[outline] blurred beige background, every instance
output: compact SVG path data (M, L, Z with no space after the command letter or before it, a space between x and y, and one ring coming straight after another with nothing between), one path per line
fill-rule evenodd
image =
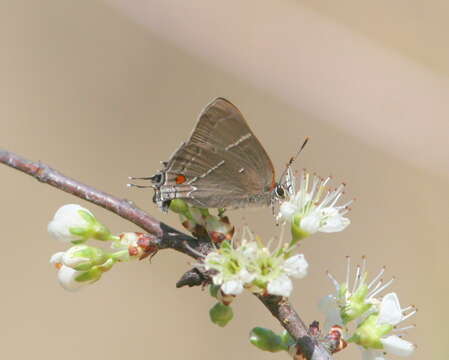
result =
M203 28L196 18L218 18L220 5L178 7L176 1L130 1L125 8L121 2L25 1L0 1L0 105L1 146L35 160L42 160L66 174L118 196L128 198L170 224L177 224L176 217L160 213L151 203L152 191L126 189L127 175L151 175L189 133L201 108L214 96L226 96L240 108L279 170L306 134L312 139L297 165L348 183L348 197L358 198L350 215L353 224L341 234L316 236L304 242L303 250L311 264L310 276L296 284L293 300L306 322L323 319L316 308L317 300L332 289L324 274L326 269L341 277L344 271L344 255L351 255L355 261L365 253L372 274L386 264L389 275L399 278L394 286L403 304L413 303L421 309L412 322L419 324L407 337L420 346L412 359L447 359L448 237L449 190L448 119L448 61L444 2L428 1L424 13L418 1L351 6L357 1L345 1L340 8L331 1L298 1L260 2L260 7L268 14L280 14L293 7L305 21L296 25L311 28L308 36L277 32L275 47L284 51L281 55L260 48L264 17L254 10L234 8L235 17L222 19L234 29L233 37L213 36L216 29ZM51 254L65 248L47 235L45 226L60 205L74 201L88 207L115 232L138 230L130 223L5 167L0 167L3 241L0 269L2 285L0 343L5 359L124 359L172 358L199 359L271 359L288 357L260 352L247 343L248 330L259 325L277 330L281 328L254 298L244 294L234 303L235 318L224 330L209 323L208 311L213 299L198 289L176 289L174 284L189 265L189 259L173 252L161 252L149 263L124 264L113 269L96 284L77 293L67 293L57 284L55 270L47 263ZM239 224L243 214L254 231L267 238L277 233L269 209L231 212L230 216ZM335 29L321 34L321 39L350 39L343 55L336 48L320 47L316 29ZM324 63L315 64L314 57L322 59L323 53L332 61L339 59L338 71ZM359 350L350 348L335 358L360 359ZM242 44L248 24L253 27L252 42ZM197 34L203 33L216 41L210 46ZM297 49L316 49L298 57ZM164 21L165 14L175 14L171 22ZM339 84L346 84L343 97L339 90ZM324 72L323 82L313 79ZM156 14L160 22L152 21L151 14ZM404 82L404 91L396 85Z

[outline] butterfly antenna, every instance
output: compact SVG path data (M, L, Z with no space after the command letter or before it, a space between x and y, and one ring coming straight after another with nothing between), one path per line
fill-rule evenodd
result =
M131 180L152 180L153 177L137 177L129 176L128 179Z
M141 185L130 183L129 184L128 182L127 187L145 188L152 188L154 187L153 183L152 185ZM148 177L135 177L129 176L128 179L131 180L153 180L154 176Z
M309 140L309 137L306 137L297 152L293 157L291 157L287 165L287 167L291 166L294 161L295 161L307 144Z
M294 156L292 156L286 165L286 167L283 172L281 176L281 180L284 177L288 169L296 160L309 141L309 137L306 137L303 142L302 144Z
M128 187L145 188L152 188L155 186L151 185L146 186L142 185L139 185L131 183L126 184L127 188Z

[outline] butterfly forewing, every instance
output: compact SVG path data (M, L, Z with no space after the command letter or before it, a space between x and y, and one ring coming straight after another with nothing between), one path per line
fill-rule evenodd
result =
M260 205L269 204L271 198L270 194L275 185L274 169L270 159L260 143L251 131L239 110L227 100L218 97L204 109L189 140L176 151L169 160L165 170L165 181L160 190L163 198L181 198L197 206L210 208L221 207L239 207L253 204Z

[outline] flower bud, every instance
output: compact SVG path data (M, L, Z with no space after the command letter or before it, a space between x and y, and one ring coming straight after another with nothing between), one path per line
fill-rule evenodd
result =
M111 268L115 262L109 255L100 249L89 246L83 244L74 246L65 252L58 252L51 257L50 261L58 270L58 280L62 287L70 291L74 291L86 285L91 284L100 279L103 273Z
M268 329L260 327L255 327L250 333L250 341L253 345L262 350L271 352L288 351L290 346L294 343L294 339L285 331L281 336Z
M97 265L102 264L108 259L108 256L102 249L82 244L83 245L77 245L72 247L63 254L62 259L62 264L69 267L79 271L85 271L90 270L93 266Z
M180 199L174 199L170 201L169 209L174 212L178 214L182 214L185 215L189 213L189 207L187 203L184 200Z
M93 238L104 241L111 240L113 237L107 228L99 222L90 211L76 204L67 204L58 209L53 218L48 225L48 231L52 236L58 240L75 244L83 243L90 238Z
M154 241L154 237L150 235L139 232L127 232L119 235L119 239L113 242L111 246L112 248L125 250L127 251L120 251L112 255L116 261L126 261L136 259L142 260L148 256L153 255L158 251L158 247Z
M212 242L216 243L220 243L225 240L231 240L233 236L234 232L234 226L231 225L227 216L223 216L217 217L218 216L208 215L205 220L205 226L209 236Z
M211 321L215 324L221 327L225 326L232 320L233 316L233 311L231 307L218 302L210 309L209 313Z

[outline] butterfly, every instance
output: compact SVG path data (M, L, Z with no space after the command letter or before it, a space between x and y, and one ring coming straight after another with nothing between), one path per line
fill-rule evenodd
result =
M291 172L285 170L279 182L276 181L274 167L264 148L249 127L243 116L235 105L223 98L216 98L206 106L201 113L189 139L180 146L173 154L168 161L162 163L164 168L151 177L135 178L130 179L150 180L155 191L153 201L166 212L172 199L181 199L194 206L204 208L238 208L250 206L268 206L273 204L276 200L284 198L288 186L290 182ZM295 157L291 158L286 170L307 143L306 139ZM145 187L131 184L132 186Z

